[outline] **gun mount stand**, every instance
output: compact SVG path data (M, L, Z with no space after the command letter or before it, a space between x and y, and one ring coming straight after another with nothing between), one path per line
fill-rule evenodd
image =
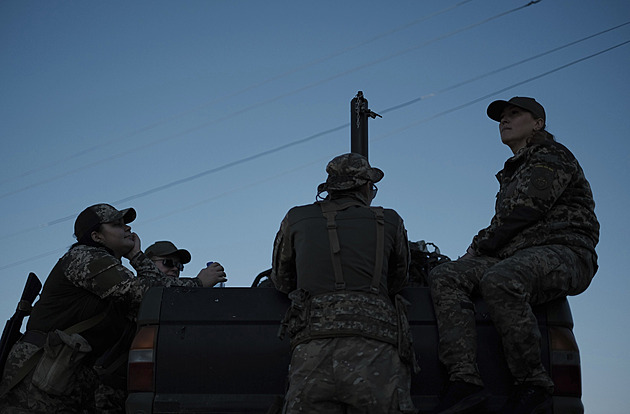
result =
M358 91L357 95L351 100L350 109L350 114L351 122L350 126L351 134L351 152L360 154L368 158L368 117L373 119L382 116L368 109L368 101L364 97L362 91Z

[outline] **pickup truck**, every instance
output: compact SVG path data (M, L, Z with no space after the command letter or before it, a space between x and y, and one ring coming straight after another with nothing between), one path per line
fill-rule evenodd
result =
M206 288L154 288L148 291L141 305L138 317L138 330L129 354L127 414L164 413L267 413L271 406L278 405L285 391L290 354L289 339L280 340L277 336L281 321L289 304L287 296L269 287ZM579 350L572 331L573 323L568 301L563 299L535 308L541 331L543 360L556 385L551 414L581 414L584 410L581 400L581 376ZM436 406L447 377L437 357L438 334L429 289L425 286L404 288L402 294L410 302L409 317L416 354L422 370L412 378L411 394L416 407L421 413L430 411ZM478 362L481 375L492 395L485 404L484 413L499 409L506 399L511 378L502 354L502 347L483 300L478 299L475 304L478 334Z

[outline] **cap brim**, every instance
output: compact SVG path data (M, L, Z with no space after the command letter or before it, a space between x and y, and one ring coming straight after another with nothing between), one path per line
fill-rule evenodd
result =
M384 175L383 171L377 168L371 167L370 171L369 172L370 180L374 183L376 183L380 181L384 176Z
M489 105L487 109L487 113L488 117L495 121L500 122L502 113L506 106L510 105L510 103L506 101L502 100L498 100L493 102Z
M133 222L136 218L137 215L135 209L131 208L129 208L121 210L122 216L124 223L129 223Z
M187 250L183 249L180 249L170 254L179 256L180 259L182 264L186 264L190 262L191 260L191 255Z

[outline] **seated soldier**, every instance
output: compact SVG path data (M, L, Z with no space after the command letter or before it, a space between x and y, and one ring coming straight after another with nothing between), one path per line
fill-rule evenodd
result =
M599 224L595 215L591 189L578 162L571 152L545 130L546 116L543 106L531 98L515 97L507 101L494 101L487 109L488 116L499 123L501 140L514 154L497 175L500 186L496 199L495 214L489 226L477 233L463 258L436 267L430 274L430 284L440 337L439 356L448 371L450 383L435 413L460 413L480 404L487 396L476 363L476 336L474 306L471 297L476 292L480 293L489 308L491 318L502 340L505 357L515 381L514 391L500 412L504 414L534 413L551 406L554 383L542 364L540 346L541 335L531 306L582 292L588 287L597 269L596 245L599 238Z
M184 265L191 261L191 255L186 249L178 249L171 241L157 241L146 249L145 253L155 264L158 269L164 274L179 279L180 273L184 269ZM215 286L218 283L224 283L227 279L223 266L217 262L212 262L205 268L201 269L198 275L206 275L211 282L211 286Z

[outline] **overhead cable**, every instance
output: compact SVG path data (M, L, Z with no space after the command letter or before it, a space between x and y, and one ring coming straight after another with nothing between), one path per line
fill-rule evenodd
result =
M461 33L472 29L504 16L518 11L537 3L542 0L529 2L529 3L498 14L482 20L478 22L437 37L424 42L355 67L309 84L283 94L278 95L264 101L252 104L242 109L216 119L210 120L197 125L175 134L169 135L156 141L124 150L98 161L93 161L77 168L32 184L1 194L0 199L56 180L104 163L130 154L145 149L154 145L180 137L201 129L213 124L218 123L287 97L297 94L374 65L384 62Z
M465 103L433 115L395 130L388 134L380 137L374 141L381 140L416 126L434 119L459 110L490 98L506 91L549 75L608 52L630 43L630 39L605 49L576 60L516 83L510 85ZM275 148L267 151L226 164L221 167L215 168L185 179L179 180L176 182L181 183L227 168L276 152L280 151L289 147L309 141L313 139L333 132L348 127L349 123L345 124ZM45 224L3 237L1 239L50 226L74 219L76 215L72 215L49 222ZM16 266L25 262L53 254L55 251L14 262L0 267L1 270ZM127 201L144 196L156 191L161 191L163 186L118 201L115 204ZM169 186L176 185L174 181Z
M132 137L166 124L182 117L244 94L272 82L322 63L374 42L450 11L458 8L475 0L465 0L426 16L404 24L352 45L306 63L248 86L239 90L217 98L198 106L129 132L113 139L107 140L64 157L58 158L36 168L31 169L13 177L0 179L0 185L11 180L28 176L32 174L69 161L99 149L109 147L114 143L125 141ZM78 168L70 173L81 171L85 168ZM170 139L180 135L175 135L168 138ZM53 181L49 179L41 183ZM60 178L66 175L63 175L52 179ZM157 144L162 140L153 142ZM111 160L107 157L104 161ZM143 149L143 146L135 150ZM116 157L122 155L118 153ZM32 188L30 186L23 189Z

